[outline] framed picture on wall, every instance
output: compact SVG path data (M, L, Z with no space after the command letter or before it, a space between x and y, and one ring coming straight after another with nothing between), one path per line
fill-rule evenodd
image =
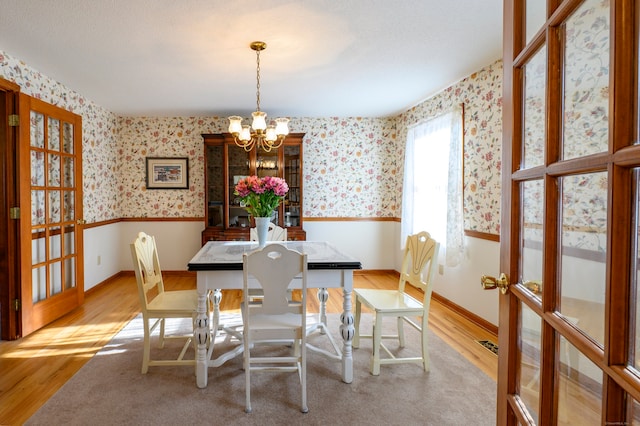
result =
M146 157L146 185L147 189L188 189L189 185L188 172L188 157L176 157L172 158L166 157Z

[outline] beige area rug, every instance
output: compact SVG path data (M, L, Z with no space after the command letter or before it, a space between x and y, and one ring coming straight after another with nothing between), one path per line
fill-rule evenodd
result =
M208 388L198 389L195 383L194 369L190 367L151 367L147 375L141 375L142 339L141 318L137 317L125 327L45 404L26 424L35 425L254 425L302 424L309 425L341 424L358 425L495 425L496 383L431 332L429 336L430 342L431 370L425 373L418 364L382 365L380 376L371 376L368 371L371 340L363 340L360 348L354 350L354 380L350 385L340 380L340 363L309 351L308 366L308 414L300 413L299 383L296 374L261 373L252 375L252 396L253 414L244 413L244 375L241 356L229 361L219 368L209 368ZM417 352L419 333L407 326L407 346L402 353ZM337 339L339 315L329 315L329 325ZM328 349L327 336L313 335L310 340ZM189 329L188 321L180 323L176 320L169 328ZM363 330L371 325L371 316L363 317ZM219 342L220 351L235 342ZM389 348L398 346L389 341Z

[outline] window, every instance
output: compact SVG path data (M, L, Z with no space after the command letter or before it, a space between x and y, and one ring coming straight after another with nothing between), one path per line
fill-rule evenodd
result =
M454 266L460 263L463 251L462 182L462 109L458 108L450 112L415 125L408 130L405 158L401 234L401 245L405 242L407 235L425 230L440 243L439 263Z

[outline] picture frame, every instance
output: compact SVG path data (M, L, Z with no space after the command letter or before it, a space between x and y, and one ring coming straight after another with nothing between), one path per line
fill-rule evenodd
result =
M189 189L189 176L188 157L146 157L146 185L147 189Z

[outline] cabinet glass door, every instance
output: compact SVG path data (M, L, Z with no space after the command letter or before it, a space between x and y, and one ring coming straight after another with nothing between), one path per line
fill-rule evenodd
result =
M223 145L210 145L206 147L206 185L208 205L207 206L208 212L207 216L208 220L207 226L223 226L223 208L225 195L224 188Z
M248 214L241 202L240 198L234 194L235 186L238 181L243 178L250 175L250 153L235 145L227 144L228 154L228 173L227 192L229 209L228 214L229 228L237 227L248 228L251 224Z
M284 177L289 186L289 192L285 198L284 227L300 226L301 201L301 172L300 145L284 145Z

